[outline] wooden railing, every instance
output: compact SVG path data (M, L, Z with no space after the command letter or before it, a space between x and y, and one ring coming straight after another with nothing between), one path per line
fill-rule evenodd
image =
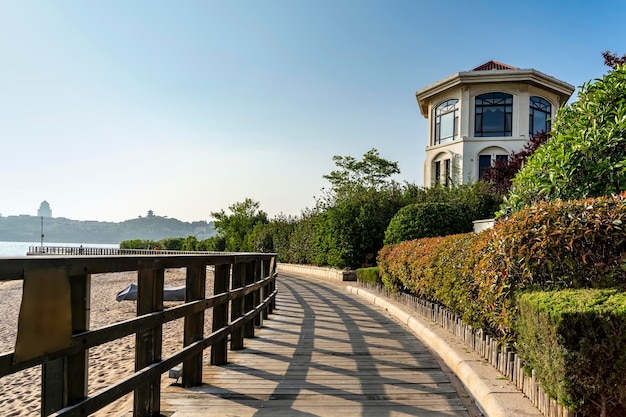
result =
M133 416L154 416L160 414L160 375L182 363L182 385L188 387L202 383L202 356L204 349L211 348L211 364L219 365L227 362L227 336L230 335L230 349L243 349L244 337L253 337L255 326L259 326L275 306L276 287L275 254L158 255L139 256L39 256L8 258L0 258L0 281L24 280L24 287L36 277L60 276L68 282L71 317L71 342L61 348L24 359L16 351L0 354L0 377L42 364L41 415L46 416L82 416L91 414L134 390ZM138 284L137 317L94 330L89 329L91 274L136 271ZM136 334L135 351L135 374L88 397L88 349L132 334ZM165 268L186 268L186 300L183 304L164 310L163 299ZM166 359L161 357L163 324L184 317L184 347ZM210 265L214 267L214 296L205 297L207 269ZM204 336L204 311L212 307L212 334ZM18 329L19 344L24 304L34 302L29 300L25 289Z

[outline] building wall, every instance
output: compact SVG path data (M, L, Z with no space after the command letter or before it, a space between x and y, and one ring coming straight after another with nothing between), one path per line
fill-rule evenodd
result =
M478 180L478 167L479 155L488 153L508 155L522 149L529 139L529 118L530 96L540 96L551 103L551 113L553 119L559 106L559 98L556 94L526 83L505 82L497 83L466 84L453 87L433 96L429 101L428 112L428 137L424 170L424 186L432 185L435 178L434 170L435 162L444 158L450 158L455 171L453 177L454 183L462 183ZM474 104L476 96L490 92L501 92L511 94L513 98L512 131L511 136L503 137L474 137L475 127L475 117ZM439 145L432 145L434 136L434 111L437 106L450 99L459 99L459 139Z

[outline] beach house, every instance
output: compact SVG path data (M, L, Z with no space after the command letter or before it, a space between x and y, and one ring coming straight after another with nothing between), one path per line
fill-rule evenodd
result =
M512 152L521 150L531 136L537 132L550 130L551 122L558 108L569 99L574 90L572 85L533 69L521 69L495 61L490 61L469 71L455 73L416 92L416 97L421 114L428 120L428 134L424 172L424 186L430 186L437 183L448 185L479 180L485 169L498 159L505 158Z

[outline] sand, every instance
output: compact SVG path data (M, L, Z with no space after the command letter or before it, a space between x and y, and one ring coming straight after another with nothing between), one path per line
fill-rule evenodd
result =
M136 283L136 272L123 272L119 273L92 275L90 328L94 329L136 316L136 301L116 302L115 297L117 293L131 283ZM91 395L132 374L134 369L134 334L127 337L90 349L89 356L89 368L88 391ZM37 366L0 379L0 416L34 416L40 414L41 368ZM0 352L9 352L14 350L18 317L22 293L22 281L0 282ZM183 319L168 323L163 326L163 357L167 357L183 346ZM98 416L120 416L132 408L132 393L94 414ZM185 269L175 269L166 271L165 286L185 285ZM210 333L211 314L209 309L205 315L205 335ZM212 274L207 272L207 294L212 294ZM165 374L162 378L162 384L170 384L174 381ZM165 302L165 308L181 304L173 302Z

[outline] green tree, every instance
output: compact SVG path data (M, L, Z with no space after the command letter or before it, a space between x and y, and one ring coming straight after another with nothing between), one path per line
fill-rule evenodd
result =
M400 173L397 162L393 162L381 157L376 149L372 149L363 155L362 161L350 156L334 156L333 160L338 169L323 177L331 183L331 190L323 200L318 201L317 212L314 217L314 233L312 245L314 252L312 263L319 265L328 265L340 268L351 267L371 266L375 264L376 255L382 244L385 230L389 221L398 209L404 205L402 187L392 179L392 175Z
M268 223L267 215L264 211L260 210L260 203L248 198L241 202L237 202L229 207L231 214L228 214L223 210L211 213L212 217L215 219L214 226L219 235L225 239L225 250L235 252L245 252L254 251L250 237L256 225Z
M339 169L332 171L330 174L322 176L332 184L332 191L334 195L340 196L350 192L358 191L362 189L371 189L379 191L395 183L391 179L392 175L400 173L397 162L393 162L380 157L378 151L374 148L363 154L363 159L359 161L351 156L334 156L333 160Z
M517 173L513 181L514 185L503 208L499 214L502 215L543 200L547 201L576 199L616 194L626 190L626 65L618 65L602 78L586 84L581 88L578 101L558 110L550 139L529 158L525 167Z
M195 251L199 249L197 247L199 242L195 236L187 236L182 243L182 248L180 248L184 251Z

